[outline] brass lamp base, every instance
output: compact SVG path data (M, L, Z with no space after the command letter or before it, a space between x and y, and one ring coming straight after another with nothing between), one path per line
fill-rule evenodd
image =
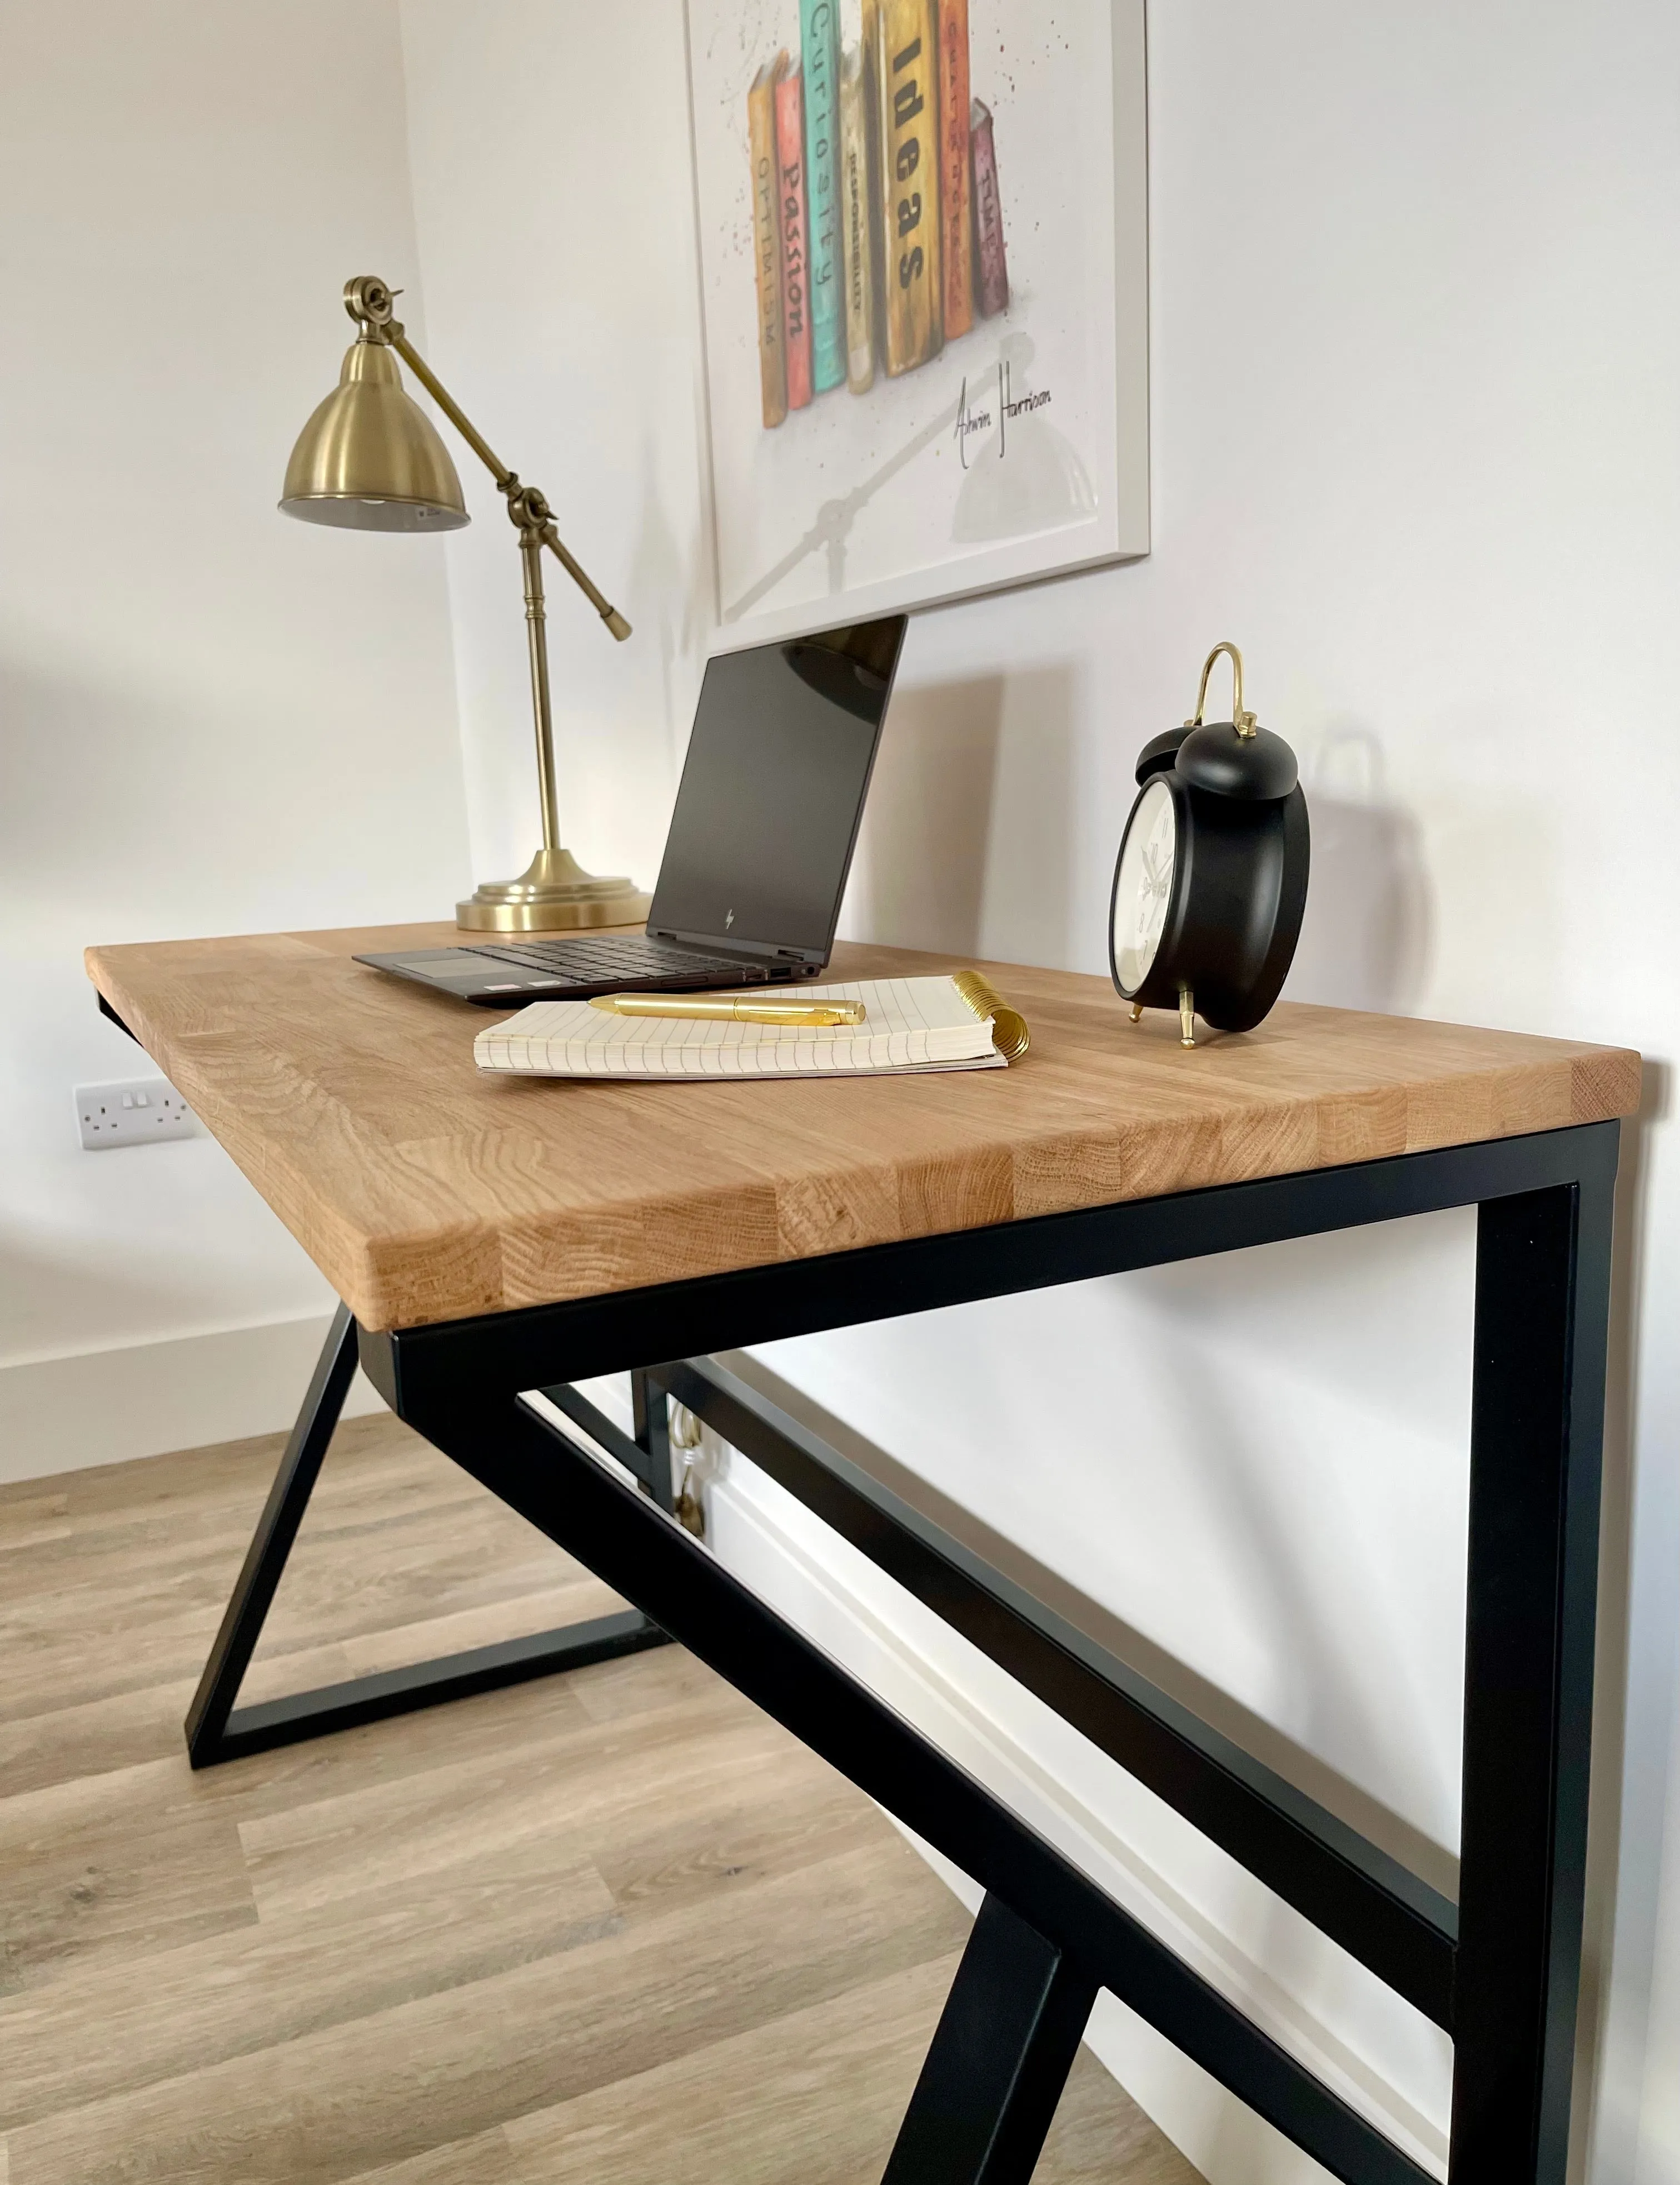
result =
M540 851L518 880L481 885L471 898L456 905L456 927L473 931L533 932L637 924L645 920L652 898L624 876L598 877L585 873L568 850Z

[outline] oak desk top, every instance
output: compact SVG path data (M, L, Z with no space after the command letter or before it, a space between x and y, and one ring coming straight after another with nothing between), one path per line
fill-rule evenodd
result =
M983 966L1032 1026L1032 1053L1010 1070L878 1078L672 1084L580 1082L480 1075L471 1043L495 1014L354 964L352 953L453 945L452 925L423 925L90 948L87 965L105 998L309 1253L364 1327L377 1330L458 1318L1086 1206L1620 1117L1638 1105L1640 1058L1627 1050L1318 1007L1281 1003L1256 1031L1179 1047L1177 1018L1153 1012L1134 1028L1106 979L1006 965ZM832 977L955 970L965 958L841 943Z

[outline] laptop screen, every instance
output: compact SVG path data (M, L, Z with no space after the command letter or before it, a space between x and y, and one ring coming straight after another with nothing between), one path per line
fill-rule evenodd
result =
M707 666L661 870L647 923L648 932L713 940L748 949L791 948L826 958L832 942L904 628L904 616L892 617L714 657Z

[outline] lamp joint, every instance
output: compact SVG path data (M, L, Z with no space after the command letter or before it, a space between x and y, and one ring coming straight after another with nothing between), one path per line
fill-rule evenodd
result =
M389 344L403 338L406 328L394 316L395 298L402 292L391 290L376 277L353 277L344 286L344 300L346 311L358 325L364 338Z
M506 498L510 519L522 533L534 533L540 536L552 519L552 511L545 495L536 487L522 484L516 473L510 473L498 483Z

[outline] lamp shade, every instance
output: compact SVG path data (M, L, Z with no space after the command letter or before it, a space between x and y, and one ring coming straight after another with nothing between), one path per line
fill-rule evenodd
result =
M398 532L444 531L463 527L469 520L456 467L438 432L404 388L396 359L385 342L364 338L350 348L337 388L315 410L298 439L288 464L280 509L299 519L338 527Z

